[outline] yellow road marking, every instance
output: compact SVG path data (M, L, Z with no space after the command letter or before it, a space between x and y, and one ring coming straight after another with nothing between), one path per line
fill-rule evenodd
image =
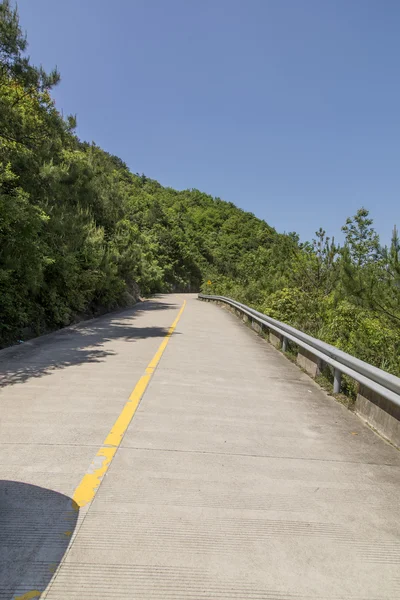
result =
M40 591L36 590L32 590L20 596L16 597L15 596L15 600L29 600L38 599L41 593Z
M144 374L139 380L120 414L87 472L76 489L73 496L73 504L78 510L92 501L109 466L136 411L140 401L146 389L168 343L171 336L175 329L187 302L185 300L176 318L170 327L166 335L146 369Z
M183 312L186 302L185 300L176 318L170 327L165 337L145 370L144 375L140 378L118 418L92 463L74 493L71 504L72 512L67 513L66 520L73 518L74 513L91 502L95 496L104 476L107 471L138 406L155 370ZM35 600L39 598L42 592L38 590L32 590L19 596L15 596L13 600ZM51 572L57 572L57 562L50 566ZM63 533L67 537L72 537L72 531L68 530Z

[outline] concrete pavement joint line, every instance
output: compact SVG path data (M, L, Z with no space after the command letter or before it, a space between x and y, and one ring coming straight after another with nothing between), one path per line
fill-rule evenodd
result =
M196 450L161 448L154 448L127 446L121 446L121 448L125 450L143 451L169 452L212 455L221 456L234 456L267 459L285 460L304 461L323 462L345 464L354 464L374 466L384 466L397 468L399 466L388 463L379 463L355 461L350 461L334 459L324 459L309 457L295 457L287 456L265 455L241 453L218 452L214 451Z
M142 397L173 333L186 305L185 300L176 318L170 327L164 339L146 369L144 374L139 380L111 430L85 475L76 489L73 496L73 500L81 509L92 501L105 474L106 473L128 427L136 411Z
M80 483L75 490L71 503L73 509L78 512L80 508L85 508L84 516L80 524L79 530L89 510L89 506L93 500L104 477L116 453L124 435L136 411L142 397L174 331L184 310L186 304L185 300L176 318L168 330L166 335L146 369L144 374L139 380L111 430ZM19 596L14 596L14 600L35 600L40 598L44 591L31 590ZM44 599L49 592L65 560L68 550L59 565L52 580L44 593ZM77 535L77 529L72 536L69 548L70 549Z

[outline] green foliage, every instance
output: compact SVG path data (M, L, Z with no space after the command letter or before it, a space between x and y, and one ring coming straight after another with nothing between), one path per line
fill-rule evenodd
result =
M373 222L369 217L369 213L365 208L361 208L357 212L355 216L346 220L346 224L342 227L342 231L346 233L346 242L345 247L355 268L359 269L367 264L376 260L376 256L379 249L379 237L372 226Z
M307 309L307 296L304 291L295 287L289 288L285 287L269 295L262 307L262 312L263 312L276 319L282 321L295 327L303 323Z

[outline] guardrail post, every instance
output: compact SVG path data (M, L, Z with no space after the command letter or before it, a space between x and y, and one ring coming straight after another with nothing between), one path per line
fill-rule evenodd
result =
M287 343L288 341L286 337L283 337L282 342L282 351L284 354L287 350Z
M333 393L337 394L340 393L341 383L341 372L337 369L335 367L334 372L334 380Z

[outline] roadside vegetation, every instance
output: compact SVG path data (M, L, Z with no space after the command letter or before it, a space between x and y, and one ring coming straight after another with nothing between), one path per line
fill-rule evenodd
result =
M344 226L345 242L341 247L319 230L313 242L301 243L296 233L279 234L265 222L231 204L196 190L177 191L139 174L132 173L122 160L95 145L80 141L75 133L76 120L73 116L63 117L55 106L50 90L61 80L57 70L50 73L32 65L26 53L27 43L19 25L18 14L8 0L0 1L0 345L5 346L21 339L67 325L81 318L133 303L139 295L173 291L202 291L230 296L309 333L394 374L400 375L400 242L395 228L390 247L382 247L367 210L361 208Z
M277 236L270 246L243 253L238 261L234 276L223 275L214 273L213 285L203 284L203 290L228 296L236 299L333 345L357 357L400 377L400 241L395 227L389 247L380 245L379 239L367 210L361 208L353 218L348 218L343 228L345 239L341 247L326 236L321 228L312 242L300 243L295 235Z

